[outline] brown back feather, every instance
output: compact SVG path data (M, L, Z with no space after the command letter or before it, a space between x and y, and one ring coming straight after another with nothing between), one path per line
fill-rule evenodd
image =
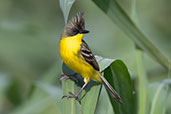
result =
M82 42L80 52L83 57L87 63L88 62L95 70L99 71L99 66L93 54L87 44L83 39Z

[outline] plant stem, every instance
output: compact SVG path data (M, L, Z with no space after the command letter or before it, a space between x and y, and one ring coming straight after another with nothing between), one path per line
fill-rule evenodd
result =
M138 85L139 83L138 88L138 103L139 101L138 106L138 114L146 114L147 112L147 105L148 107L147 103L148 105L147 98L148 97L147 94L148 96L147 91L148 83L146 77L143 66L143 54L142 50L138 49L136 49L136 60L137 64L138 78Z

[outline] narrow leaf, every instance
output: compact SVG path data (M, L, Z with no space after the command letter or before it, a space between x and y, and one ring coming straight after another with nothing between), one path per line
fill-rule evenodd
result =
M108 93L110 97L110 101L111 101L115 114L135 114L136 109L135 106L134 102L135 98L133 94L133 87L129 73L127 68L124 63L120 60L116 60L106 69L105 69L104 73L105 77L122 98L123 102L122 104L118 104L110 95L109 93Z
M160 64L165 68L168 70L170 70L169 67L169 63L170 63L168 59L162 54L146 36L141 32L130 18L120 6L117 2L116 0L92 0L101 10L105 12L105 13L114 23L120 27L122 31L128 35L139 47L153 58Z
M167 105L168 100L169 102L168 98L169 100L169 93L171 89L171 87L168 85L171 84L171 80L167 79L168 80L164 80L161 82L153 84L151 84L151 87L154 88L154 87L157 88L153 96L152 97L152 102L150 110L150 114L165 114L166 110L168 106ZM156 86L153 86L154 85Z
M137 89L138 93L138 114L144 114L148 113L148 109L147 109L149 105L148 94L148 84L144 69L143 60L143 54L142 50L136 49L136 58L137 64L138 80L138 91Z
M112 106L110 102L109 98L108 96L107 98L108 94L104 86L103 85L101 92L98 103L96 110L96 113L94 114L114 114L114 112Z
M62 11L64 16L65 24L67 23L68 16L71 8L73 4L75 1L76 0L62 0L58 1L60 2L60 7Z
M62 99L63 101L63 114L82 114L82 111L80 103L79 105L78 102L73 98L64 98ZM79 88L75 83L75 82L69 79L67 80L63 80L62 83L63 95L70 95L69 92L73 92L71 93L76 94L78 92ZM70 69L64 64L63 65L63 73L67 75L72 75L74 72Z
M87 91L87 92L83 98L82 102L83 114L94 114L96 109L96 107L100 93L101 87L102 87L101 84L95 82L91 82L90 81L89 86L88 88L91 90Z

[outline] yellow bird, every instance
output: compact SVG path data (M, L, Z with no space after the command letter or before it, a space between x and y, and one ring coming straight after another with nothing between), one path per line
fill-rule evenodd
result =
M83 13L79 13L68 22L68 24L66 24L63 30L62 35L60 41L60 54L63 61L67 66L77 73L81 75L84 79L84 81L85 83L77 94L74 94L70 92L71 95L64 95L63 98L65 97L70 98L74 98L80 103L81 103L78 97L82 91L86 86L90 80L91 79L104 84L107 89L112 97L113 98L117 101L117 102L122 103L122 101L120 97L117 93L108 82L102 75L99 71L99 67L97 62L92 52L85 41L83 39L84 34L89 33L89 31L85 30L85 25Z

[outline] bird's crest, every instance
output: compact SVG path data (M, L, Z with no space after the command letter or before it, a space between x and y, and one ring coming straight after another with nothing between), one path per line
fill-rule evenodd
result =
M69 24L73 27L75 27L79 30L84 30L85 28L84 22L85 24L84 19L84 14L82 13L77 13L77 15L70 20L68 24Z
M85 29L84 14L82 13L77 13L77 15L71 19L68 23L69 24L66 24L62 33L62 37L73 36L81 32L82 31L86 30Z

